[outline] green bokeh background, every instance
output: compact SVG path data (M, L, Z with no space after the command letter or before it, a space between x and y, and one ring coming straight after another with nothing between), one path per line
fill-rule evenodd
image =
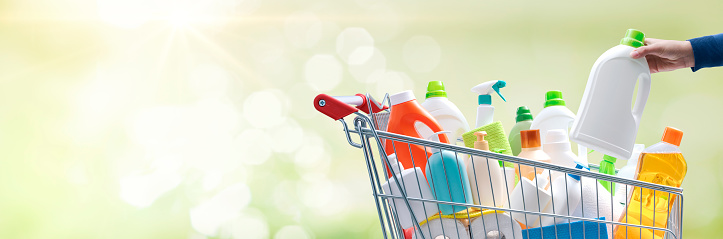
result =
M474 120L476 96L468 89L487 80L505 80L509 84L503 91L507 103L494 98L495 116L509 131L514 123L514 109L525 104L538 114L547 90L562 90L569 108L576 112L591 66L600 54L618 43L627 28L641 29L648 37L680 40L720 33L722 1L386 1L378 0L262 1L258 0L176 1L2 0L0 4L0 238L381 238L362 153L347 144L339 124L314 111L311 102L315 94L346 95L368 92L377 97L409 88L421 99L429 80L444 80L449 95L470 121ZM689 164L685 188L684 233L687 238L711 238L723 233L721 211L721 148L719 142L723 84L720 80L723 69L706 69L695 73L686 69L654 75L651 92L636 141L650 146L659 140L664 126L673 126L686 132L681 147ZM357 79L337 50L339 33L351 26L366 29L387 62L380 70L386 77ZM330 71L340 75L310 70L307 61L318 54L324 54ZM192 211L210 203L221 207L221 212L192 220ZM420 47L408 42L421 38L433 42ZM205 231L208 219L216 225Z

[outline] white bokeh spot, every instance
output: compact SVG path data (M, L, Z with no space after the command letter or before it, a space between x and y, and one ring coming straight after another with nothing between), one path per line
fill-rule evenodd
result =
M304 76L306 81L307 82L314 87L323 92L332 90L341 82L343 70L341 65L335 57L331 55L318 54L311 57L305 64Z

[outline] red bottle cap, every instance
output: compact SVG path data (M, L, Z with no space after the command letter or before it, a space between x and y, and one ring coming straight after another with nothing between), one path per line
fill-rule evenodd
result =
M677 129L672 127L666 127L664 131L664 133L662 137L662 141L665 142L678 146L680 146L681 141L683 136L683 131Z

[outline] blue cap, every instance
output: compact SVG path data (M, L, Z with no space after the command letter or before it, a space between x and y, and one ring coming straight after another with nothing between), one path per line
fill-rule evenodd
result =
M479 95L478 98L478 104L491 104L491 96L489 95Z
M589 171L589 167L588 167L576 162L576 167L574 168L579 169L585 169ZM581 177L578 175L568 174L569 177L570 175L570 177L579 181L580 181Z

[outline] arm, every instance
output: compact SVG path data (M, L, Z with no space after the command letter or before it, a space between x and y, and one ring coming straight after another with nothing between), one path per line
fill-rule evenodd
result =
M698 70L703 68L723 66L723 33L721 34L701 37L688 40L692 46L695 64L691 68L694 72Z

